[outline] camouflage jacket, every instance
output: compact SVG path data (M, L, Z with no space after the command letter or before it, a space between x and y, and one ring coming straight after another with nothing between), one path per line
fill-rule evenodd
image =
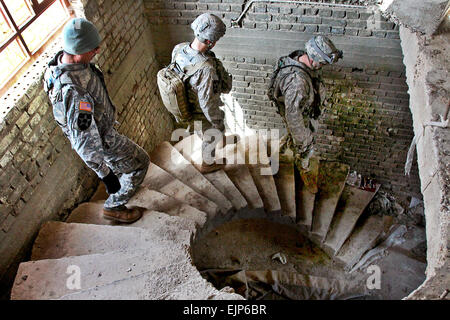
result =
M221 61L217 59L212 51L207 51L206 53L202 53L190 47L190 43L186 42L177 45L172 52L172 62L176 62L178 72L186 73L186 68L198 63L205 62L206 64L185 81L188 94L188 99L192 107L194 114L203 113L207 120L216 128L220 130L224 130L224 113L220 108L223 104L220 98L221 93L230 93L232 85L232 77L225 69Z
M320 116L320 107L323 102L324 94L319 78L304 64L298 61L298 57L305 53L302 51L295 51L288 56L279 58L277 69L272 80L271 89L272 95L271 99L275 101L278 107L279 111L285 122L289 133L295 146L299 149L299 152L305 152L308 147L312 144L314 138L312 133L316 130L317 123L316 119Z
M61 50L50 62L44 76L44 87L53 106L53 113L56 121L70 141L73 148L90 168L95 171L100 178L106 177L110 170L104 160L104 148L108 148L108 140L113 138L115 119L115 108L109 97L102 73L94 64L64 64L60 61L63 52Z

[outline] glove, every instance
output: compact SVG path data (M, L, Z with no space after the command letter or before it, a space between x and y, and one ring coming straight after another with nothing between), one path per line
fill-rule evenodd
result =
M101 179L105 185L107 190L108 195L109 194L113 194L119 191L121 187L121 185L118 178L113 172L114 171L110 170L109 174L102 179Z

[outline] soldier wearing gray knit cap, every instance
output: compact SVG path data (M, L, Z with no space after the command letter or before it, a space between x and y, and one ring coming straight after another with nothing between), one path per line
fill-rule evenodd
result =
M115 107L110 99L102 73L91 61L99 51L100 37L94 25L86 19L76 18L68 22L63 31L63 51L58 52L49 64L44 76L44 87L53 106L54 118L70 142L72 147L89 168L93 170L106 186L109 196L104 205L103 213L105 218L119 222L130 223L139 219L143 212L141 208L129 208L125 206L129 200L135 193L142 182L148 169L149 156L143 149L126 137L118 133L114 127L115 122Z
M299 50L292 52L289 56L281 57L278 62L275 72L273 73L269 90L269 97L277 106L280 114L285 122L288 133L286 145L293 150L296 157L296 165L301 170L308 170L309 165L309 161L312 157L317 156L314 151L314 133L317 128L318 122L317 120L321 112L321 106L324 102L324 88L319 78L314 71L319 69L324 65L336 63L343 55L327 37L321 36L317 36L310 39L305 45L306 51Z
M230 92L232 85L232 77L225 69L221 61L217 59L215 55L211 50L219 39L224 36L226 30L226 26L220 18L210 13L204 13L196 18L191 25L195 38L191 43L187 42L179 44L173 49L172 56L172 63L176 63L176 71L181 74L186 74L189 69L199 65L202 65L193 75L187 78L185 84L187 89L188 99L193 116L193 119L189 126L194 129L193 121L200 121L202 124L202 131L196 133L203 138L203 163L196 167L203 173L219 170L222 166L216 163L223 163L223 159L215 162L215 145L220 141L214 141L208 131L208 129L216 129L223 133L225 132L224 113L220 108L223 104L220 98L221 94Z

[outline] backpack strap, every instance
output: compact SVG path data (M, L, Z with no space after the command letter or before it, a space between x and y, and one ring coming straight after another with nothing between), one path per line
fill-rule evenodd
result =
M203 67L209 63L209 59L205 59L202 61L200 61L192 65L191 65L184 67L185 71L184 73L178 66L177 68L181 73L181 78L183 82L185 81ZM176 66L176 58L185 47L186 46L180 45L176 52L175 52L172 64Z
M209 63L209 62L207 59L205 60L192 65L188 66L185 67L186 71L183 77L183 81L184 81L196 73L196 72Z

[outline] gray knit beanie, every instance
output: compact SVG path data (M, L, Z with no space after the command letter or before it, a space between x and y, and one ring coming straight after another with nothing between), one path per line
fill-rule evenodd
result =
M83 18L74 18L67 23L63 30L63 50L68 53L74 55L78 55L86 53L100 46L101 38L96 27L89 21Z

